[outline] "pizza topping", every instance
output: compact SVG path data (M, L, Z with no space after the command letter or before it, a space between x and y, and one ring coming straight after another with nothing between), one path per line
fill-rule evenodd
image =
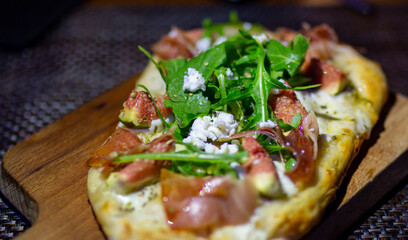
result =
M153 46L153 51L163 59L172 59L184 57L185 58L191 58L199 53L198 52L195 46L196 43L202 34L202 30L194 30L189 32L185 32L180 29L176 27L173 27L170 33L162 37L158 43Z
M308 114L306 110L301 103L297 98L295 92L291 90L284 90L279 92L279 94L271 96L270 100L269 98L269 103L273 110L275 114L276 118L281 119L286 123L290 122L293 117L296 113L300 113L302 117L302 120Z
M334 30L328 25L327 24L323 24L316 26L313 28L308 24L303 24L302 26L303 28L301 32L307 37L309 37L311 42L318 41L328 41L339 42L338 37Z
M124 194L137 190L146 185L154 182L158 180L160 173L161 168L169 165L169 161L158 161L146 159L146 160L132 162L119 171L111 174L108 179L107 182L116 192ZM147 145L147 152L155 153L166 152L174 151L174 141L173 137L169 134L164 134ZM130 149L130 153L132 153L132 149Z
M314 160L316 159L318 148L317 150L318 145L317 141L319 128L317 124L317 120L313 112L312 113L308 113L296 96L295 92L290 90L284 90L277 95L273 96L270 101L271 106L275 113L276 117L281 119L286 122L290 121L296 113L302 114L302 123L294 130L284 137L284 143L280 144L293 153L296 160L296 164L293 169L287 172L293 181L298 182L305 182L309 180L314 171Z
M147 92L141 91L137 91L133 90L130 94L128 99L124 102L123 106L124 108L121 112L119 116L120 121L126 125L137 128L147 128L151 126L152 120L159 119L159 115L156 109L152 100ZM172 113L172 109L164 106L164 101L169 98L166 96L159 96L154 98L154 100L162 116L165 118L169 117Z
M205 37L201 39L196 42L196 47L199 52L203 52L207 50L211 47L211 38L209 37Z
M135 106L137 116L143 120L149 119L151 124L153 118L143 118L149 111L157 114L157 108L164 118L166 114L162 108L173 110L176 121L163 127L164 132L173 125L176 142L181 148L173 153L174 141L163 141L159 140L144 145L149 146L148 150L131 153L132 149L128 151L129 155L117 157L114 162L120 164L129 164L119 171L111 175L109 184L115 185L121 192L137 189L157 179L161 173L162 199L171 227L177 229L204 230L228 224L238 224L247 221L256 206L258 193L266 197L275 198L295 194L297 183L307 182L314 172L314 161L316 157L318 129L316 118L313 113L308 113L297 98L294 91L316 87L316 85L306 86L300 75L300 69L305 59L308 43L301 35L297 35L292 42L285 45L276 40L270 40L266 35L252 34L244 31L236 32L236 36L224 35L212 36L215 32L212 24L204 31L201 42L194 41L195 45L208 44L206 38L225 40L195 56L192 50L186 58L163 60L157 64L149 53L142 49L158 68L166 84L167 97L155 100L158 108L152 107L153 99L134 91L126 103L129 108ZM166 37L181 42L189 38L181 30L175 29ZM286 172L281 169L279 174L275 165L286 166ZM150 106L144 111L138 111L141 106ZM144 102L152 103L139 105L134 102Z
M210 141L208 140L215 141L218 139L228 137L234 134L237 130L238 124L234 119L233 115L231 114L220 111L217 111L212 117L208 116L199 117L194 121L189 134L188 137L183 140L184 143L190 143L196 146L201 149L206 149L212 149L211 144L206 142ZM211 150L207 151L211 153Z
M193 68L189 68L187 69L187 73L184 77L183 91L193 92L197 92L195 91L202 89L200 90L205 91L206 87L205 86L205 80L202 75L198 71Z
M270 197L275 197L281 195L282 191L278 176L276 170L275 166L269 154L258 142L255 138L251 137L244 137L242 140L242 147L249 153L248 159L243 165L244 168L248 173L251 177L258 191L263 195Z
M301 183L305 183L310 180L315 169L315 160L317 156L318 150L318 134L319 136L317 121L315 114L311 112L304 118L302 124L299 128L294 131L291 131L286 138L287 145L289 150L293 153L296 159L296 164L293 170L285 172L294 182Z
M119 153L124 152L142 145L142 142L135 133L128 129L119 127L112 134L101 146L97 148L91 159L89 163L90 166L95 168L102 167L107 171L112 171L116 166L112 162L115 157L119 156Z
M331 64L326 61L324 61L314 58L311 61L310 66L306 74L312 78L315 82L321 84L321 88L326 92L331 95L337 94L339 92L344 89L347 84L346 80L343 73L336 67L332 64Z
M170 227L174 229L195 230L206 230L225 225L238 224L247 222L252 214L257 205L257 193L251 181L247 179L236 181L229 176L206 178L200 178L186 177L163 169L161 175L162 197L162 202L165 209Z

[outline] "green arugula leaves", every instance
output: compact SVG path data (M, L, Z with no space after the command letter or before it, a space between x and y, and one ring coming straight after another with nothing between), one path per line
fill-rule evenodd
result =
M201 90L192 93L183 90L184 80L189 68L192 68L199 72L206 81L206 84L210 80L215 70L226 61L225 47L221 43L221 46L212 48L200 54L196 57L188 61L185 59L176 59L165 61L160 61L159 66L165 69L166 74L164 77L167 87L167 93L170 99L165 102L166 106L172 108L180 127L183 128L187 127L193 119L195 119L198 114L209 114L211 107L211 103Z
M172 160L170 170L189 175L202 176L213 175L234 174L234 170L231 166L231 162L243 162L247 157L247 153L242 151L235 154L207 154L193 145L182 143L182 139L187 136L193 120L200 116L209 115L214 111L222 111L232 113L239 124L238 132L256 129L259 122L265 122L270 119L275 120L283 131L290 131L298 127L302 118L300 113L294 115L290 124L274 118L274 114L268 102L270 93L275 89L288 89L299 90L317 87L318 85L305 86L309 80L299 74L299 70L305 59L306 52L308 48L308 41L300 34L287 46L274 39L260 42L255 34L264 32L262 27L258 25L251 25L247 32L242 30L244 25L234 14L229 24L214 24L208 19L204 20L204 33L203 38L208 37L213 44L214 36L218 37L222 36L228 39L224 42L212 47L189 60L184 58L166 60L162 60L157 63L147 51L139 47L158 68L166 84L166 89L169 99L165 101L165 106L172 107L176 120L175 136L179 143L185 145L186 150L173 153L151 153L123 156L116 159L114 163L123 163L139 159ZM205 81L205 87L192 92L183 89L190 68L200 73ZM285 149L264 136L259 140L268 152L284 154L286 159L292 159L288 164L287 168L293 165L292 156Z
M283 44L276 40L271 40L266 47L267 51L266 53L274 71L287 71L291 77L294 75L303 62L305 57L305 54L308 48L308 43L303 36L298 34L294 41L290 43L288 47L285 47Z

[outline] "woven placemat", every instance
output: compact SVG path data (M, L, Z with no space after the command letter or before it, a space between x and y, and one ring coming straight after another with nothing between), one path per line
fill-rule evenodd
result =
M226 21L232 5L222 5L218 7L191 7L141 8L136 6L128 7L82 7L67 16L42 39L33 46L19 51L0 50L0 158L2 159L7 149L93 98L142 70L148 61L136 46L141 45L147 48L163 34L169 31L171 23L185 29L200 27L202 18L209 16L216 22ZM408 63L408 6L378 7L372 16L365 16L344 8L269 7L250 5L233 5L242 20L260 23L272 29L282 26L298 29L303 21L314 25L325 22L333 26L339 34L341 40L359 47L363 46L367 56L380 62L388 76L391 90L408 95L408 74L406 70ZM365 220L362 225L350 231L348 239L390 239L407 238L408 230L407 198L408 194L408 186L401 186L397 194ZM31 224L0 194L0 231L0 239L13 238L28 228Z

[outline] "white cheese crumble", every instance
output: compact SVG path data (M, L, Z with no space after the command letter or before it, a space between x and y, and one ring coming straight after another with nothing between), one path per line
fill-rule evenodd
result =
M153 134L160 131L160 132L163 131L164 128L162 123L161 119L154 119L156 120L152 120L151 125L149 128L149 133L152 134Z
M223 36L220 36L213 44L213 46L219 45L220 44L226 41L227 41L227 37Z
M260 122L258 125L259 128L275 128L277 126L275 122L274 122L269 119L265 122Z
M211 47L211 39L208 37L204 37L206 38L199 39L196 43L196 48L199 52L203 52L207 50Z
M161 133L165 128L165 127L162 122L160 118L158 119L152 120L151 125L148 130L149 135L150 134ZM171 115L169 117L164 119L167 123L171 123L174 122L174 117L175 116Z
M227 80L232 80L233 78L233 73L231 69L229 68L227 68L226 73Z
M275 165L278 175L281 185L283 190L287 196L292 196L298 192L298 189L297 189L295 184L292 181L285 173L285 167L284 163L276 161L273 161Z
M269 39L263 32L262 34L256 35L252 35L253 38L263 44L264 43L268 42L269 40Z
M248 22L244 22L243 25L244 30L250 30L252 28L252 24Z
M168 34L169 37L171 38L175 38L179 35L177 33L173 28Z
M236 133L238 123L234 120L233 115L222 111L217 111L216 114L211 117L209 116L205 116L197 118L193 123L188 137L183 140L184 143L190 143L200 148L201 149L205 149L206 144L208 140L214 141L218 139L227 137L231 136Z
M187 75L184 76L184 80L183 89L184 91L195 92L200 89L204 91L205 91L206 87L205 84L205 80L200 72L193 68L188 68L187 71Z
M238 146L234 144L224 143L219 148L216 146L210 143L205 143L204 150L206 153L219 154L228 153L233 154L238 152L239 150Z

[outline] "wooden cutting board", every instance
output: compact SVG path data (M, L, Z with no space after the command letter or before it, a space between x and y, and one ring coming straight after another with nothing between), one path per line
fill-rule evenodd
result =
M4 182L2 192L33 223L32 227L22 234L18 239L100 239L104 237L95 219L87 197L87 190L86 183L88 168L87 162L93 152L113 131L118 121L117 116L129 92L134 86L135 76L89 102L18 144L9 150L4 157L2 173ZM322 238L332 238L340 233L383 196L393 186L404 178L408 173L408 155L398 158L408 147L408 99L398 94L391 94L379 122L372 134L372 138L363 145L361 152L351 166L349 173L343 182L336 203L332 204L322 222L308 237L312 239L317 237ZM368 196L369 201L360 201Z

